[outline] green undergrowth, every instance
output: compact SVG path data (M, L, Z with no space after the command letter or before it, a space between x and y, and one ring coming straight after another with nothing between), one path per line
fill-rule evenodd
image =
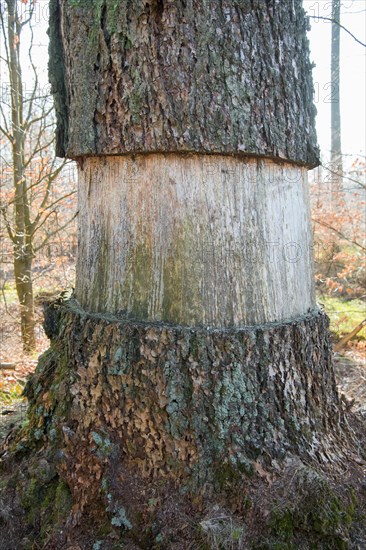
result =
M10 386L8 390L0 389L0 408L5 405L15 403L22 402L21 396L23 389L23 385L18 382L16 382Z
M351 547L351 529L358 513L357 498L353 489L345 487L337 488L324 476L307 467L300 467L291 477L288 486L279 491L278 497L275 492L268 523L268 535L255 547L259 550L295 550L301 546L310 550L323 549L345 550Z
M7 282L3 287L2 290L0 297L0 303L5 303L6 306L16 303L18 300L15 284L11 284Z
M366 302L360 299L344 300L340 298L327 295L318 295L318 303L322 305L330 319L330 331L338 338L340 338L351 332L355 327L365 319L366 315ZM357 334L357 339L366 339L366 328L364 328Z

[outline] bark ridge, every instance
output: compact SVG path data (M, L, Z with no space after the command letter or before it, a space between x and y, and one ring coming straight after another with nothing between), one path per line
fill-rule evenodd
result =
M50 58L50 72L58 118L58 154L72 157L143 152L188 151L207 153L250 154L286 159L310 166L319 164L314 122L313 87L306 34L307 22L300 0L262 1L188 0L184 2L164 1L99 0L91 3L84 0L52 0L50 21L51 53L63 52Z

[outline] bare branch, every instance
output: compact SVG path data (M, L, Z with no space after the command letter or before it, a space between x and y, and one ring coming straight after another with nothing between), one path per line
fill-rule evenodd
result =
M51 146L54 142L54 137L52 137L51 141L48 142L42 145L39 145L41 137L42 137L41 132L37 138L37 142L35 147L28 157L28 160L24 162L24 169L28 168L29 165L36 156L37 154Z
M46 111L43 111L40 115L26 122L24 129L27 131L30 127L32 125L36 123L37 122L45 120L50 114L53 110L53 106Z
M25 121L25 127L28 127L28 122L32 115L32 112L34 101L38 87L38 74L35 67L32 56L32 52L34 36L33 29L32 25L30 25L30 29L31 35L30 44L28 52L28 55L33 72L35 77L33 89L29 102L29 104L27 114Z
M327 228L335 233L344 240L351 243L365 252L366 252L366 247L365 247L356 241L351 239L345 235L340 231L329 224L323 221L317 220L319 219L312 218L312 222L313 221L319 225L323 226L323 227Z
M34 1L31 1L30 4L29 17L20 23L19 21L19 25L21 29L22 28L30 22L32 18L34 12L35 4L34 6ZM33 41L33 36L32 39Z
M23 193L18 195L16 200L15 198L8 202L4 207L7 208L13 204L17 199L24 198L29 191L35 188L40 186L43 181L48 178L53 182L62 170L70 161L64 161L56 170L52 170L46 174L41 178L37 178L37 181L27 187L25 187ZM56 159L55 158L51 166L53 166Z
M332 18L317 15L315 16L308 15L309 18L314 19L319 19L328 21L333 23L337 25L351 36L355 41L361 45L366 48L366 44L361 41L354 35L345 27L336 20Z
M43 212L53 207L60 202L76 194L76 191L74 190L60 197L52 203L43 207ZM41 208L42 210L42 207Z
M9 67L10 64L9 45L8 45L6 37L7 37L7 33L6 31L5 24L2 12L0 8L0 19L1 23L2 33L4 39L4 43L6 55L6 62Z
M4 281L2 285L1 290L4 302L5 310L8 315L13 319L16 319L9 310L8 307L7 300L5 292L5 287L6 281Z
M12 136L10 140L11 133L10 132L10 131L5 114L3 108L1 101L0 104L0 112L2 117L5 130L8 135L7 136L10 141L12 141ZM3 131L2 129L3 133L6 133Z
M339 352L347 343L350 340L360 332L366 324L366 318L360 323L348 334L343 337L334 347L334 351Z
M0 132L11 142L9 143L13 143L13 138L8 132L7 130L0 125Z
M6 207L5 206L1 206L0 208L5 224L6 229L9 237L14 244L16 241L15 234L14 236L13 232L11 228L11 225L7 217Z
M366 185L359 181L355 179L338 172L330 169L330 168L325 165L320 165L330 173L342 178L342 179L346 179L354 183L355 183L363 189L365 189Z
M33 250L36 252L38 251L45 246L52 237L57 234L64 229L77 217L78 213L77 211L66 223L59 227L54 231L47 235L47 236L41 244Z
M39 208L35 219L32 223L32 235L45 223L43 221L37 228L37 225L42 216L45 211L50 209L63 200L76 193L76 191L73 191L59 198L55 201L48 205L47 204L49 197L51 185L54 180L60 172L64 166L61 166L58 171L56 170L53 175L49 178L42 202ZM46 216L46 220L47 218L50 216Z

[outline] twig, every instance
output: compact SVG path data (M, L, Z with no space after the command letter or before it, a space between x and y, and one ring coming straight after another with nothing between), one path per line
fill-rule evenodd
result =
M361 249L361 250L365 252L366 251L366 247L365 247L356 241L351 239L347 237L341 232L332 226L323 221L321 221L315 218L312 218L312 221L336 233L340 237L348 242L349 242Z
M327 17L316 15L318 16L308 16L309 18L314 19L320 19L328 21L333 23L337 25L349 34L355 41L361 45L366 48L366 44L361 41L356 37L345 27L337 21L335 19Z
M0 363L0 370L16 370L16 363Z
M366 317L361 323L354 328L351 332L341 339L339 343L334 346L334 351L338 352L341 349L346 345L349 340L350 340L360 332L365 325L366 327Z
M5 287L6 281L4 281L1 290L4 302L5 310L8 315L13 319L16 320L16 317L11 314L8 308L5 292Z

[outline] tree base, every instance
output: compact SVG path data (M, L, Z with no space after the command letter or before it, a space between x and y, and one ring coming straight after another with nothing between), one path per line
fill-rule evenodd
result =
M336 388L328 329L328 318L318 310L294 321L249 328L220 330L124 321L99 315L88 315L72 300L65 305L51 305L46 311L45 327L52 342L50 350L44 355L25 392L30 402L31 427L34 439L45 445L56 440L67 456L80 462L80 451L87 449L92 456L103 454L116 456L134 466L146 477L168 477L188 480L198 486L213 481L212 473L217 466L227 462L246 471L252 461L258 460L267 465L293 454L326 463L337 458L341 445L343 417Z
M30 403L29 422L8 445L14 456L29 456L29 479L20 483L24 507L34 511L53 502L59 518L44 520L44 525L65 523L70 529L79 522L86 528L90 522L135 536L142 548L162 548L170 546L149 545L155 538L152 516L171 513L173 501L181 512L201 516L214 501L243 515L252 498L250 486L258 496L258 478L266 487L266 500L270 498L270 485L287 468L303 475L322 485L314 471L303 470L305 462L317 468L337 468L350 453L351 437L338 397L333 372L327 318L322 312L314 312L291 322L239 329L214 330L133 322L86 314L72 299L65 304L52 304L46 310L45 328L52 345L43 356L25 391ZM346 507L353 505L349 490L345 498ZM331 500L341 498L328 487ZM143 536L142 525L150 526Z

